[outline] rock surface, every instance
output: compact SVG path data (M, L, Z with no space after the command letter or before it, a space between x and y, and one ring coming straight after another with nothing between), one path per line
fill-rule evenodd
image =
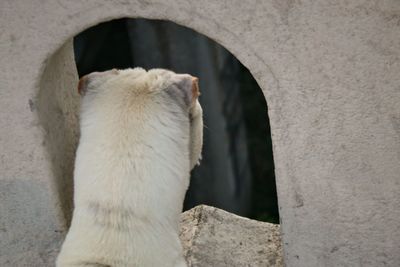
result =
M181 231L180 236L184 249L186 259L190 267L202 267L209 266L222 267L227 266L231 267L242 266L283 266L282 251L279 225L247 219L210 206L201 205L183 213L181 217Z

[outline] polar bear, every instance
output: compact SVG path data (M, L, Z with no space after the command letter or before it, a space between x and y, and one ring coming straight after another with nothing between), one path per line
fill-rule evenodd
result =
M179 220L182 209L185 193L189 185L190 171L200 161L203 137L202 109L198 100L199 92L198 79L188 74L177 74L171 71L162 69L152 69L148 71L140 68L90 73L79 80L78 90L82 96L80 124L81 133L75 161L74 180L74 210L71 225L57 260L57 266L95 266L180 267L187 266L179 238Z

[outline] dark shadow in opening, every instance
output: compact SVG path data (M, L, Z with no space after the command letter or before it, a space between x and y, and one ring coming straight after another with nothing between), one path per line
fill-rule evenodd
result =
M212 40L188 28L166 21L139 19L120 19L97 25L76 36L74 41L75 57L80 77L93 71L102 71L114 68L142 67L146 69L155 68L166 68L181 73L190 73L200 78L200 88L202 92L200 100L203 107L205 125L203 159L201 165L192 171L191 184L186 196L184 208L189 209L199 204L206 204L218 207L237 214L260 220L278 223L279 221L270 129L266 102L261 90L248 70L227 50Z

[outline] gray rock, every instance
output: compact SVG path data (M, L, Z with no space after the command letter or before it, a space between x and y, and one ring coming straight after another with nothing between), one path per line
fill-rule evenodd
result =
M180 236L184 249L184 253L187 261L190 267L206 267L210 266L217 267L230 266L228 267L243 266L283 266L282 251L279 225L247 219L210 206L201 205L183 213L181 217L181 231Z

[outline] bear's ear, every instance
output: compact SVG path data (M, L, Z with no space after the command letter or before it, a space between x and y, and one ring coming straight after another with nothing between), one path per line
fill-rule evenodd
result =
M191 101L193 104L197 100L200 95L199 83L199 79L196 77L192 77L192 97Z
M82 77L81 77L78 83L78 88L77 86L78 92L81 96L84 96L87 90L88 84L88 79L89 81L88 76L90 75L86 75Z
M86 75L80 78L78 85L78 88L77 88L80 95L83 96L85 95L88 89L89 83L95 79L101 81L100 79L105 78L106 79L111 75L116 75L120 72L118 70L114 68L114 69L106 71L98 72L93 72Z
M177 74L175 78L175 83L179 89L179 90L183 96L185 103L189 106L193 106L200 95L199 85L199 81L198 78L187 74Z

